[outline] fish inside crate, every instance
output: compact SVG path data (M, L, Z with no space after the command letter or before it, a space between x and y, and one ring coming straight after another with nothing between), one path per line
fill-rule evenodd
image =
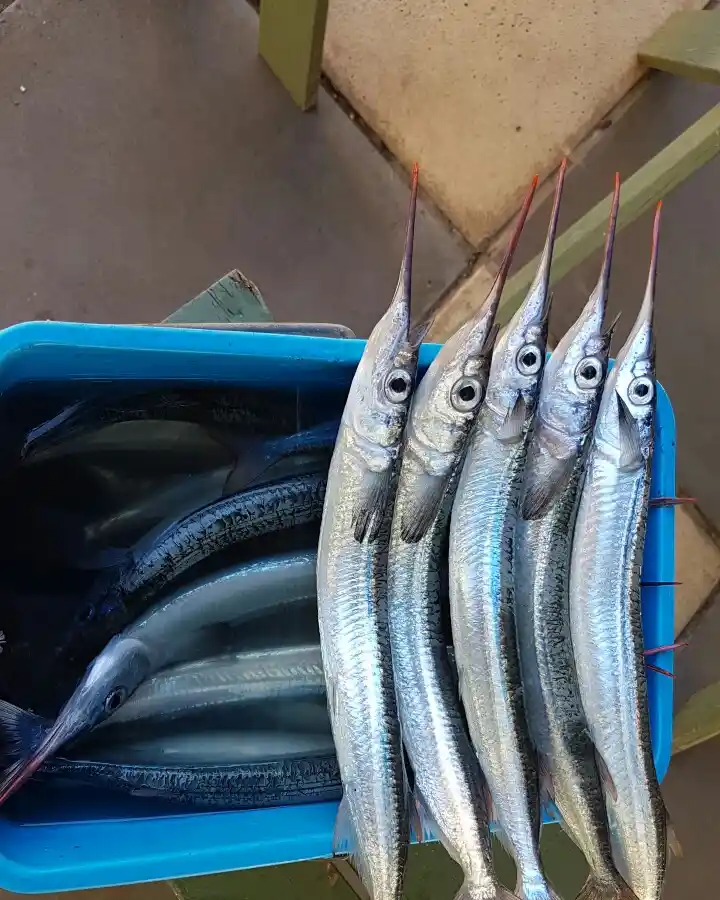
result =
M137 719L109 726L67 748L70 764L29 783L0 808L0 886L17 891L61 890L182 876L328 856L339 794L317 650L317 618L314 605L314 558L330 447L364 341L123 326L27 323L0 333L0 374L3 474L0 490L8 528L1 552L4 644L0 662L1 697L41 718L54 718L86 666L112 637L159 603L206 588L224 602L225 574L271 586L238 629L217 620L202 631L203 652L177 650L175 686L201 697L214 692L212 703L196 702L187 719L172 712L172 679L155 673L137 696ZM250 808L226 811L227 786L206 777L191 788L206 800L206 810L184 808L161 797L168 784L188 788L183 775L201 756L227 766L227 735L248 754L243 762L287 751L275 767L261 767L246 794ZM649 582L673 581L673 509L655 508L650 513L643 577ZM668 397L659 391L652 492L660 497L674 494L674 423ZM650 713L656 767L662 776L669 762L673 687L659 675L649 673ZM665 585L643 590L645 641L649 648L672 643L672 588ZM135 770L162 753L169 772L165 784L136 783L126 793L102 784L114 764ZM242 677L246 695L241 715L219 716L225 678ZM216 509L214 519L197 518L178 539L176 524L236 496L238 491L254 498L240 509ZM78 771L70 763L84 760L83 741L106 766L105 774ZM235 405L216 401L234 391L249 395L255 418L241 418ZM22 721L24 740L38 739L41 721L31 717ZM291 490L294 521L279 528L286 490ZM119 755L113 729L126 728L128 756ZM438 351L437 346L424 345L420 357L421 374ZM273 582L261 565L270 558L280 561ZM160 727L142 709L166 712ZM122 408L129 395L146 398L139 406ZM172 569L173 552L191 564ZM148 395L156 397L155 418L148 416ZM210 675L199 657L218 660Z

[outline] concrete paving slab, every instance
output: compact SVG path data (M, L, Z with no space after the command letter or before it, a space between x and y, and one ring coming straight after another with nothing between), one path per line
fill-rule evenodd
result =
M404 164L418 158L426 173L426 182L436 203L475 245L493 233L519 205L525 186L536 170L544 176L623 95L641 74L636 59L637 48L678 8L702 7L704 0L639 0L584 4L568 0L536 4L507 0L405 0L399 4L380 0L334 0L330 5L324 66L333 81Z
M689 646L677 653L675 661L676 685L674 701L676 710L682 707L693 694L713 683L720 680L720 654L717 649L720 645L720 604L716 603L720 595L720 588L711 594L711 601L683 635L683 639L689 641Z
M389 300L397 277L408 194L407 184L323 91L317 113L302 114L257 55L257 15L243 0L207 0L202 4L159 0L110 1L23 0L3 11L0 24L0 186L3 214L0 220L0 327L30 317L122 322L159 320L235 266L257 283L278 320L339 320L366 335ZM417 230L415 285L417 308L434 300L465 265L469 247L422 203Z

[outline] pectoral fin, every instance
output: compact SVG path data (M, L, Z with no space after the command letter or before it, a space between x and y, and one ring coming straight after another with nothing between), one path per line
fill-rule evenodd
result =
M513 406L508 412L498 434L499 439L504 442L511 443L519 440L522 435L528 413L528 406L522 393L518 392L516 399Z
M529 520L541 518L552 504L563 492L573 472L577 457L573 455L563 458L556 458L549 455L537 458L537 464L530 466L526 474L525 491L522 513L524 519Z
M440 511L447 484L446 476L440 476L423 474L416 480L416 488L412 496L408 498L402 511L401 522L401 536L403 541L407 543L418 543L426 534L432 525Z
M389 496L392 477L392 466L381 472L367 471L362 477L358 496L353 510L352 521L354 529L354 537L360 543L365 539L372 543L377 538L385 516Z
M620 468L624 470L631 470L639 468L643 463L643 458L640 440L640 435L637 424L630 413L623 399L617 394L619 420L620 460Z

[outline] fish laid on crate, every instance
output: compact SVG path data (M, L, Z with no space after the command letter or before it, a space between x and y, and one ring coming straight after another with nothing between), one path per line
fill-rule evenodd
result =
M144 611L157 595L175 579L199 563L241 542L319 520L321 516L327 480L325 473L299 476L280 483L263 486L225 498L198 510L170 527L147 548L128 553L127 561L111 577L101 579L101 587L93 592L89 603L80 610L70 632L62 639L56 655L56 663L74 662L84 666L101 650L110 637Z
M526 298L496 343L485 400L471 437L459 481L451 517L449 553L451 622L460 693L472 741L491 793L497 820L518 867L518 894L528 900L546 900L555 896L545 879L539 853L540 807L536 764L525 718L513 607L513 544L527 445L535 411L545 359L549 306L549 274L565 168L563 163L558 180L548 234L538 271Z
M321 695L288 699L271 699L240 705L227 704L225 709L195 710L172 720L147 720L140 722L120 723L113 727L95 729L67 748L62 754L71 758L128 764L156 765L168 763L187 765L227 765L330 754L335 753L325 697Z
M603 330L619 196L619 182L617 178L600 279L581 315L559 343L545 367L532 438L528 450L520 515L517 525L515 556L515 609L526 715L532 741L539 760L541 794L555 805L569 834L585 855L592 873L581 896L585 900L633 900L634 896L616 870L612 857L608 824L598 764L581 703L570 634L568 586L573 527L586 458L603 389L613 325Z
M386 583L389 530L401 442L416 375L418 342L410 334L411 262L418 175L415 168L404 256L397 288L388 310L373 330L352 381L329 474L318 552L317 579L318 611L322 653L331 722L344 789L335 829L334 852L348 854L372 900L394 900L401 895L409 838L408 798L388 636Z
M169 386L134 392L121 382L114 387L108 385L102 395L73 403L51 418L27 432L21 451L22 460L38 460L78 450L71 445L66 449L64 444L92 434L109 425L138 421L150 422L165 421L200 424L209 429L216 429L215 435L219 443L235 446L237 439L227 429L232 429L238 436L269 435L280 436L294 433L303 423L298 421L299 405L295 392L258 390L253 388L231 388L223 386Z
M162 479L142 478L130 479L106 469L106 479L117 481L118 502L98 515L89 515L41 503L28 505L25 498L18 512L24 526L15 539L19 553L37 555L41 551L43 560L82 570L100 570L120 565L128 560L128 548L134 545L136 555L142 547L150 547L168 527L199 509L240 491L305 474L326 471L340 422L331 421L297 434L257 442L244 448L244 460L205 471Z
M298 758L334 756L334 747L325 710L323 710L327 727L325 732L314 730L294 731L289 727L266 729L248 722L246 727L232 729L194 728L167 734L130 734L122 741L83 743L83 748L73 748L73 755L119 765L153 765L216 766L263 763Z
M187 716L195 711L224 713L228 710L241 714L251 703L325 696L325 685L319 644L302 645L240 652L202 659L170 667L145 680L126 703L100 725L97 731L123 724L147 721L158 722Z
M109 472L113 480L107 492L113 497L113 488L117 485L122 489L124 480L141 476L154 478L190 474L206 471L234 461L237 449L237 442L218 442L215 431L199 424L188 422L137 420L107 425L52 446L52 452L31 454L19 468L27 478L38 478L40 472L62 472L62 467L75 461L85 468L96 468L102 472Z
M653 326L653 314L660 211L658 206L654 224L650 273L640 313L608 376L599 409L576 520L570 571L570 616L572 640L583 707L601 767L615 860L639 900L659 900L666 870L667 843L666 813L654 768L647 703L647 686L641 616L640 580L647 516L649 488L653 450L656 389ZM590 891L587 897L604 896Z
M18 760L4 772L0 786L0 803L25 782L44 760L118 710L142 683L155 672L184 659L201 657L229 639L229 629L271 608L276 609L315 596L315 553L298 553L254 561L185 589L160 602L134 623L112 639L93 662L32 755ZM6 718L4 738L11 742L17 738L9 731L10 723Z
M165 749L165 761L157 764L115 762L99 759L52 757L44 762L38 773L40 778L68 782L75 787L82 785L108 789L141 797L156 797L170 802L199 808L244 809L337 800L341 794L340 777L336 758L329 740L314 736L294 742L280 736L267 735L261 742L256 735L239 731L217 735L197 733L161 737L154 748L148 740L144 748L145 756ZM38 748L50 725L42 719L0 700L0 726L17 734L18 740L6 748L11 758L32 755ZM226 759L254 758L269 751L281 754L276 759L228 763ZM320 748L318 753L302 754L302 747ZM181 756L185 763L172 762ZM135 746L136 758L142 748ZM130 747L128 757L134 754Z
M388 609L394 674L403 742L414 774L414 797L423 827L432 830L462 868L465 878L457 900L494 900L511 896L497 881L493 864L484 781L466 730L442 624L440 558L446 551L447 527L458 468L484 396L496 332L494 321L505 280L534 194L537 178L528 194L497 277L481 310L442 347L415 392L406 429L392 527L388 567Z

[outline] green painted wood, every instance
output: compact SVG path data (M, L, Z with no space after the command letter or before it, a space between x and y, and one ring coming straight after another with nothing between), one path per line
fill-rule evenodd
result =
M174 324L191 323L258 322L272 321L272 316L257 286L235 268L196 297L185 304L164 321Z
M279 896L284 900L357 900L357 896L344 879L331 876L326 861L320 860L175 881L170 884L178 900L266 900ZM454 897L462 882L462 873L440 844L434 842L411 846L403 895L406 900L435 900ZM588 869L581 853L557 824L542 828L541 851L546 873L562 900L571 900L576 897L587 876ZM515 867L499 843L493 840L498 877L511 889L515 884Z
M623 183L617 228L621 230L651 208L704 164L720 153L720 106L718 104ZM557 239L552 263L551 282L556 282L603 245L611 201L611 193ZM526 295L536 271L540 259L539 255L506 282L497 320L505 324L521 304ZM651 237L648 232L648 255Z
M697 745L720 735L720 682L716 682L693 695L682 708L674 719L673 754L677 754Z
M328 10L328 0L261 0L260 11L259 50L260 54L300 108L305 110L315 106L321 71L323 46Z
M650 67L699 81L720 84L720 10L678 11L640 47L638 54L639 61Z

